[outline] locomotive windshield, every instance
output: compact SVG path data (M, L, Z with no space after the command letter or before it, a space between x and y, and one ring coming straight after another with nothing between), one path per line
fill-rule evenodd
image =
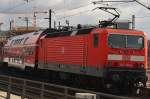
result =
M140 36L130 35L126 35L114 34L110 34L108 38L108 43L109 47L116 48L129 48L138 49L142 49L144 46L144 37Z

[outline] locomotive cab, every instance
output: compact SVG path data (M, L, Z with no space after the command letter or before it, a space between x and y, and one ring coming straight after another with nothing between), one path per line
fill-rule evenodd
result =
M89 37L89 45L88 62L88 66L91 66L99 69L99 74L98 76L102 78L106 81L106 85L112 84L118 87L126 86L124 88L128 86L139 86L139 83L142 83L144 87L145 85L146 87L147 77L146 73L147 65L147 40L146 35L144 32L133 30L110 29L104 28L104 29L100 29L98 28L93 30Z
M108 47L108 55L106 65L108 70L107 73L107 77L111 79L114 82L112 83L119 82L120 82L120 86L121 88L122 84L128 84L122 86L132 86L136 85L136 87L139 86L139 82L140 83L144 84L141 86L146 86L147 78L146 74L147 64L147 39L145 33L137 31L126 31L114 32L112 31L107 33L108 37L107 41ZM124 83L125 82L127 83Z

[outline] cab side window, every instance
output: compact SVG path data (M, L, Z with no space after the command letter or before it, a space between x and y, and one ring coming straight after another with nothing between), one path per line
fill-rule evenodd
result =
M94 48L98 48L98 44L99 40L98 34L94 34L93 37L93 42Z

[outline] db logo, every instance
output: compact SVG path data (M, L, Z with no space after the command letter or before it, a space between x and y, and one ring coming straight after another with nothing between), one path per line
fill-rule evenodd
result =
M130 56L124 55L123 56L123 60L126 61L130 61Z

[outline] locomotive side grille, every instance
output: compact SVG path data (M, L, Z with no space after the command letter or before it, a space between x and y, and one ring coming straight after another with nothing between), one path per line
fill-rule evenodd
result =
M85 53L87 51L85 51L87 46L87 42L86 41L87 37L86 36L82 37L84 36L80 36L76 37L66 37L59 39L61 38L51 39L47 39L47 46L46 44L47 49L46 54L49 54L45 56L47 56L48 63L54 63L71 64L81 64L83 67L85 64L85 60L86 62L85 58L87 57Z

